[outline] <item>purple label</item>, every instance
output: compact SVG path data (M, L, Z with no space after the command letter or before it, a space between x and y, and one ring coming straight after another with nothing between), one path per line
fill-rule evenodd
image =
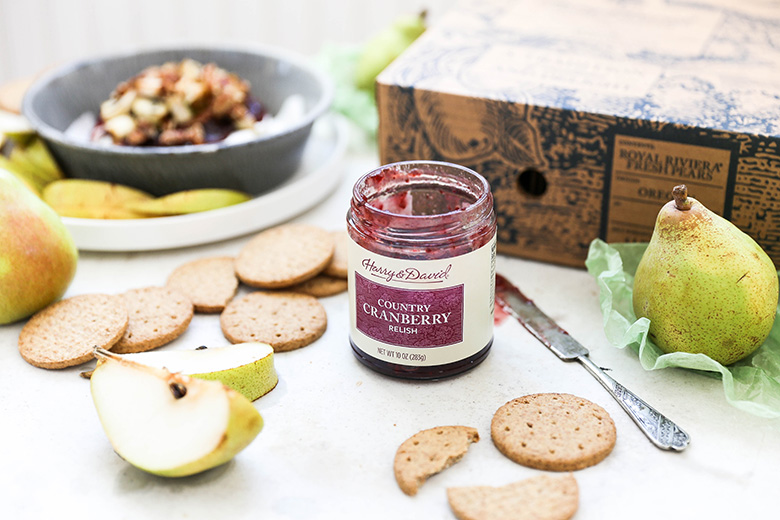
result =
M438 347L458 343L463 340L464 285L459 285L443 289L423 290L400 289L377 284L356 273L355 274L356 316L356 328L367 336L387 344L411 347Z

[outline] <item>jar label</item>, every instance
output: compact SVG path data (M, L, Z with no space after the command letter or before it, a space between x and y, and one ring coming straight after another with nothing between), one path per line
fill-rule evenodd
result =
M439 347L462 342L463 336L464 289L463 284L447 288L426 290L395 288L376 283L356 273L355 277L356 295L356 326L359 331L372 338L392 345L416 347Z
M387 257L369 251L350 240L349 259L351 341L366 354L386 362L409 366L435 366L454 362L476 354L488 344L493 334L494 288L496 243L494 238L480 249L459 256L426 260L412 260Z

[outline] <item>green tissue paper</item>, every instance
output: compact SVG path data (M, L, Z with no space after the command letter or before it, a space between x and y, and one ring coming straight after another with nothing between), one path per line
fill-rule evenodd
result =
M636 352L644 369L649 370L676 367L706 372L722 379L725 396L729 403L744 411L765 418L780 418L780 320L776 319L770 334L761 347L748 357L729 366L725 366L702 354L676 353L663 353L648 337L649 319L643 318L637 319L633 312L632 299L634 273L648 244L608 244L596 238L590 245L586 266L590 274L595 277L599 288L604 329L608 340L618 348L630 347Z
M331 44L323 46L315 61L330 77L334 84L334 95L332 103L332 110L345 116L364 132L369 139L375 140L378 126L378 112L373 92L361 89L355 86L354 81L355 68L361 52L361 47Z

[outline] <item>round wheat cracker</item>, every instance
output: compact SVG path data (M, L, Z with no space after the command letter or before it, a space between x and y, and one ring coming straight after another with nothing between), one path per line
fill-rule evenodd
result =
M310 295L318 298L331 296L345 292L348 288L348 283L346 279L340 278L336 278L326 275L317 275L315 277L290 287L286 290Z
M0 85L0 109L17 114L22 114L22 101L26 93L30 86L35 81L36 77L25 77Z
M220 322L223 333L227 339L233 343L250 342L262 342L271 345L275 352L289 351L309 345L323 335L327 327L327 317L324 307L314 296L285 291L273 292L258 291L233 300L228 305L220 316Z
M238 286L238 280L235 274L234 260L231 256L200 258L178 266L169 276L165 286L174 288L192 300L195 312L204 313L220 313L236 294Z
M312 225L295 223L273 227L254 236L240 251L235 261L235 271L240 281L253 287L268 289L278 289L292 286L314 277L325 269L332 259L335 247L333 238L328 231Z
M616 442L616 432L613 420L603 408L583 398L569 394L548 393L529 395L511 400L496 411L491 424L491 437L497 448L510 459L524 466L551 471L574 471L597 464L610 454Z
M346 279L348 276L348 260L347 256L348 244L348 235L346 231L330 231L332 238L333 236L335 246L333 258L324 271L324 274L336 278L342 278Z
M18 340L18 346L21 356L29 363L37 367L51 369L60 369L81 364L94 359L94 347L109 349L123 336L128 325L128 314L118 297L104 294L85 294L71 297L48 306L34 315L23 327Z
M113 346L112 351L118 353L134 353L148 351L171 342L185 332L189 325L193 316L193 306L190 299L175 289L164 287L146 287L131 290L119 295L127 309L129 320L127 330L121 339Z

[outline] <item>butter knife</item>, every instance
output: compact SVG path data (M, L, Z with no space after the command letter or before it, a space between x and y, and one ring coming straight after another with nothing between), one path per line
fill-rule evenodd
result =
M515 318L535 337L561 359L565 361L579 361L617 401L654 445L664 450L681 451L687 447L690 441L689 435L677 425L609 376L589 358L589 351L545 314L515 286L501 275L496 274L496 301L507 313Z

